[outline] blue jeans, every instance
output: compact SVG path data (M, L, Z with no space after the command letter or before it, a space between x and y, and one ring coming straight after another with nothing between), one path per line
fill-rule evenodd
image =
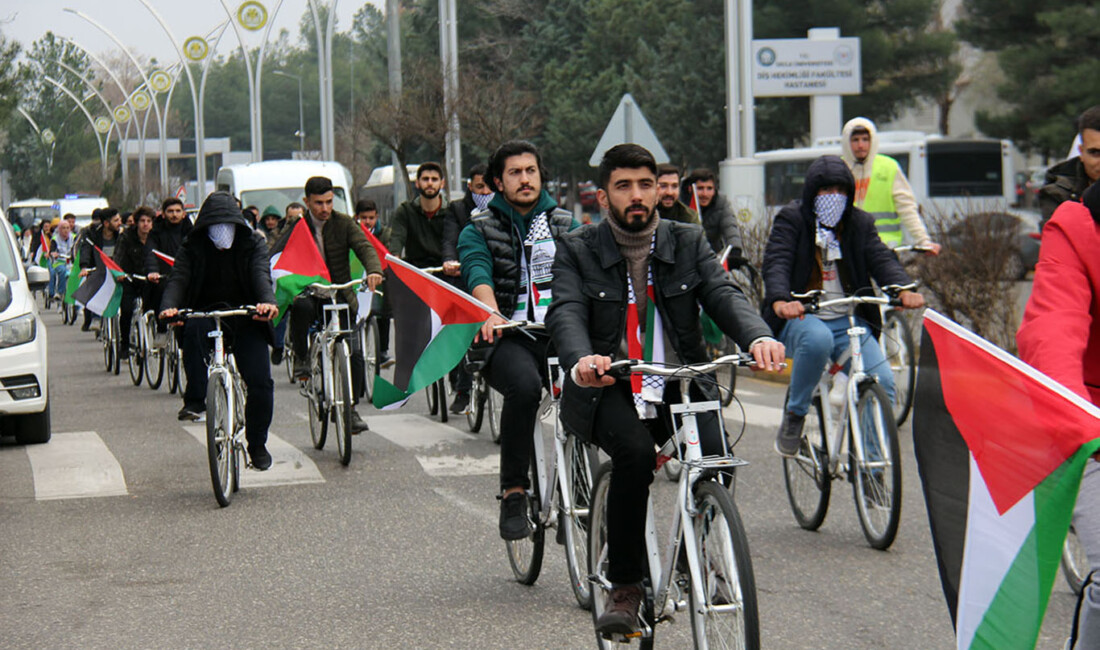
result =
M828 361L837 359L847 350L849 343L847 331L849 324L847 317L825 320L813 315L807 315L801 320L795 319L787 322L780 334L780 340L794 360L791 374L787 410L794 415L804 415L808 412L813 391L821 377ZM870 326L857 316L856 323L868 330L861 338L861 348L865 371L875 376L892 401L894 396L894 383L891 369L877 340L872 336ZM845 364L845 371L849 368L850 362Z
M51 297L58 294L63 294L66 286L70 270L68 264L60 264L56 266L51 266L49 270L49 276L48 295Z

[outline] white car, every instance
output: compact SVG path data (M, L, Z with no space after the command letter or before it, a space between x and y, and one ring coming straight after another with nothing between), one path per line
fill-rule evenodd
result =
M47 334L46 327L39 315L33 291L46 289L50 275L46 269L35 266L25 269L21 264L12 228L6 218L0 217L0 431L5 435L14 435L20 444L46 443L51 435L47 367Z

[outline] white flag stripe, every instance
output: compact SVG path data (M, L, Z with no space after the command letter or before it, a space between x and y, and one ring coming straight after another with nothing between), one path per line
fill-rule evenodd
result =
M128 495L122 468L102 439L94 432L53 433L50 443L42 445L27 445L26 450L31 464L36 500L47 500Z
M325 480L314 462L300 450L274 435L269 433L266 446L273 459L272 467L265 471L245 471L242 465L241 488L248 488L298 484L323 483ZM185 425L182 427L206 448L206 425Z
M102 315L109 305L115 290L115 282L109 270L105 275L103 282L92 297L88 301L85 307L93 313Z
M1014 561L1035 524L1034 492L1030 492L1003 515L999 515L982 477L974 456L970 453L970 493L964 552L957 605L957 623L956 627L957 647L961 649L969 648L976 632Z

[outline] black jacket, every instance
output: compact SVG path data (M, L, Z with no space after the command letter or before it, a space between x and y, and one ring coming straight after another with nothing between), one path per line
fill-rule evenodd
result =
M139 238L136 225L126 229L120 234L113 255L114 260L127 274L143 274L145 267L145 261L148 239L146 244L142 243Z
M802 292L821 288L820 254L816 243L816 218L813 212L814 198L820 188L835 185L845 186L848 198L846 210L837 226L842 256L837 265L841 282L847 295L873 295L872 277L882 286L892 284L907 284L911 281L895 255L879 238L872 216L853 205L854 179L846 164L838 156L823 156L813 162L807 171L802 199L793 201L783 208L775 219L765 251L762 274L766 290L762 310L765 320L777 336L787 322L776 315L772 306L776 301L791 301L791 292ZM856 312L877 331L882 323L878 309L875 305L860 305Z
M93 269L99 266L100 257L95 250L95 246L102 250L104 245L103 230L103 225L101 224L92 228L86 229L90 231L81 238L80 249L80 267L83 269ZM116 233L114 239L114 245L117 246L120 233Z
M470 216L477 208L471 192L468 188L462 200L450 202L444 214L442 242L442 262L458 261L457 244L459 234L469 222Z
M145 273L159 273L167 276L173 268L166 263L160 260L152 253L154 249L174 258L183 241L192 229L193 225L187 216L177 224L172 224L162 217L156 220L148 238L147 254L145 260Z
M709 361L702 334L699 305L745 350L753 340L771 334L740 291L730 281L721 268L702 231L696 226L661 220L658 224L652 263L656 304L669 342L679 359L687 364ZM546 320L557 350L563 372L567 373L580 357L593 354L617 357L625 334L628 303L627 267L608 223L582 227L564 236L558 244L553 268L554 294ZM591 439L591 426L603 389L578 387L567 377L562 399L561 418L566 430L585 439ZM713 386L701 383L700 387L710 399L717 399Z
M178 250L174 266L163 295L160 309L200 307L204 305L202 289L207 257L215 249L206 231L210 225L222 223L236 224L235 238L231 248L236 272L244 288L246 304L275 303L266 242L263 236L249 227L233 196L226 192L215 192L208 197L201 208L195 225Z
M1038 197L1042 218L1040 227L1044 226L1061 203L1069 200L1080 201L1085 191L1091 183L1078 155L1049 168L1046 174L1045 183L1040 190Z

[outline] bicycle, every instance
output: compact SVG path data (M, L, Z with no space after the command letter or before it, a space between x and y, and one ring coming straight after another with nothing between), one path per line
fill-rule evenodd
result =
M104 360L106 371L118 375L120 372L120 359L118 354L119 332L119 315L117 311L114 315L108 318L100 318L101 327L99 336L104 347Z
M917 347L909 322L904 313L884 305L881 309L883 323L882 334L880 340L885 357L890 363L895 385L895 397L892 404L897 426L901 427L910 415L915 393L917 362ZM903 245L893 249L895 253L911 252L916 253L927 253L933 249L911 245Z
M378 354L378 344L379 338L378 325L374 315L370 314L367 318L361 319L357 325L357 332L359 337L360 351L364 364L364 380L362 393L360 397L369 402L372 398L374 378L379 373Z
M241 459L245 458L246 467L252 466L246 455L245 430L245 406L246 392L233 355L225 349L222 319L237 316L251 316L257 313L253 305L232 309L203 312L186 309L179 310L177 319L214 319L214 328L208 335L213 341L213 348L207 371L208 382L206 398L206 427L207 453L214 494L219 505L224 508L230 504L233 494L240 490L240 471Z
M140 386L145 376L146 366L146 361L150 347L148 336L145 326L143 299L139 296L134 299L134 306L131 316L129 335L127 343L128 353L128 367L131 380L134 386ZM126 280L144 282L148 281L146 276L131 274L124 276Z
M757 269L745 259L738 264L730 265L729 257L733 246L727 246L719 256L719 261L731 281L739 288L756 311L759 312L759 303L763 295L763 282ZM729 406L732 402L736 388L737 375L736 367L724 364L716 370L716 381L719 388L720 401L723 407ZM740 353L740 348L727 336L723 334L717 343L706 343L706 354L712 358Z
M895 539L900 518L902 483L900 453L897 426L886 390L864 369L860 338L868 330L856 324L854 308L861 304L900 305L897 293L915 288L914 284L906 286L889 285L882 289L892 297L872 296L854 296L822 301L823 290L816 290L803 294L792 293L792 298L805 302L807 314L835 305L848 307L850 368L839 413L835 413L829 399L834 377L842 369L844 358L830 365L815 388L810 409L806 417L799 449L794 457L783 457L783 468L788 499L795 517L801 527L807 530L817 530L824 520L828 508L832 480L846 476L851 482L857 513L865 537L872 548L886 550Z
M441 423L448 423L449 415L447 403L446 375L425 387L425 394L430 415L434 416L438 415ZM443 273L443 266L438 267L428 267L419 269L424 273L435 274Z
M157 342L155 328L155 313L152 309L144 311L141 315L140 322L146 382L151 391L159 388L163 380L166 365L165 350L166 341Z
M323 305L324 321L320 329L311 333L308 351L311 371L309 378L301 383L300 391L308 402L310 434L314 446L317 450L323 449L327 436L327 428L330 418L335 425L338 452L341 464L347 466L351 461L352 433L350 424L353 402L349 341L352 330L345 328L341 323L347 321L349 305L337 301L337 291L358 286L363 280L357 279L341 284L310 283L307 289L312 295L328 299L331 303Z
M719 401L691 402L688 380L714 372L718 365L747 366L754 362L748 354L725 355L707 363L678 366L655 365L636 360L612 362L612 375L627 378L630 371L659 375L680 381L681 404L670 405L674 433L658 453L657 472L669 457L678 457L683 468L677 483L677 495L668 518L672 525L663 547L658 541L652 493L649 499L646 522L647 574L643 582L644 599L640 613L641 630L628 635L596 635L598 647L608 649L612 643L639 639L642 648L653 647L656 623L672 620L673 613L686 610L690 615L695 648L724 647L759 648L758 608L754 576L747 538L733 496L722 477L749 463L735 456L728 444ZM594 591L610 592L612 586L606 575L608 566L607 513L612 464L606 461L597 472L592 493L589 545L589 564ZM702 456L697 415L715 411L723 442L722 454ZM604 598L594 598L593 621L598 621L606 607Z
M557 416L560 388L557 357L548 357L546 393L540 403L534 429L532 455L528 471L530 486L527 492L530 534L523 539L505 541L509 564L518 583L533 585L540 575L545 548L545 531L549 528L556 528L556 541L564 546L571 589L579 607L591 609L593 596L586 563L590 498L594 470L598 463L598 451L580 439L565 432ZM513 321L494 327L498 331L516 328L532 331L544 331L544 324ZM553 416L552 456L547 453L543 419Z
M182 351L179 346L179 334L175 329L170 327L166 333L166 338L163 355L167 377L167 386L169 394L184 393L185 389L185 373L181 373L182 363Z
M293 345L286 343L284 346L284 359L283 361L288 379L291 385L297 383L297 379L294 375L294 363L295 357L293 351ZM290 321L291 315L289 311L283 317L285 324L286 333L292 331Z
M475 345L466 354L465 367L471 378L470 401L465 414L467 419L468 428L471 433L479 433L487 413L491 441L500 444L500 416L503 400L503 396L489 386L487 379L484 373L485 359L477 352L479 348Z

